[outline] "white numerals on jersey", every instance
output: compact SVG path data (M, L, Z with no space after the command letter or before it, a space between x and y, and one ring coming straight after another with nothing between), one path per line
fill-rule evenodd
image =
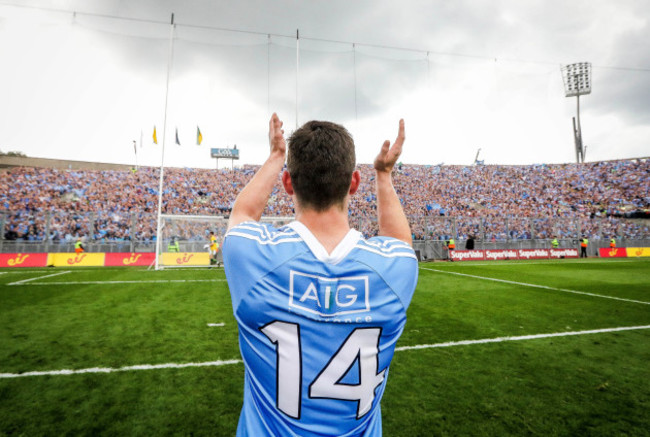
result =
M348 337L310 386L309 398L322 398L354 401L358 401L357 420L370 411L375 395L375 389L384 381L385 369L378 373L378 342L381 332L380 328L357 328ZM277 347L277 408L293 418L300 418L300 396L302 385L302 376L300 334L299 325L279 321L275 321L260 329ZM340 383L356 362L358 362L358 384Z
M276 351L277 361L276 367L277 381L277 408L292 418L300 418L301 369L301 353L299 329L299 325L297 324L276 321L265 326L261 330L272 342L277 345Z
M377 374L378 364L378 340L380 333L380 328L356 328L310 386L309 397L314 398L325 398L358 401L357 418L361 417L370 411L375 395L374 390L383 382L385 370ZM359 372L358 377L359 383L354 385L340 383L347 373L358 359Z

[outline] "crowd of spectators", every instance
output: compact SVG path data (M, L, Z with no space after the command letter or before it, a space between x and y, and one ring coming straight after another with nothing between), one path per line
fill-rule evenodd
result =
M575 164L510 166L495 165L455 166L397 165L393 182L412 226L415 239L444 239L453 234L462 239L472 235L487 239L576 238L581 235L633 238L649 237L648 227L626 217L648 214L650 206L650 160L640 159ZM4 217L4 239L43 240L70 242L80 236L93 241L155 240L158 202L159 168L149 168L127 171L64 170L19 167L0 172L0 210ZM214 170L169 168L165 170L162 210L164 214L227 216L238 193L257 170L257 166L244 166L239 168ZM369 237L377 232L375 217L376 201L372 166L360 165L362 184L351 200L351 223ZM278 182L263 215L289 217L294 215L293 204Z

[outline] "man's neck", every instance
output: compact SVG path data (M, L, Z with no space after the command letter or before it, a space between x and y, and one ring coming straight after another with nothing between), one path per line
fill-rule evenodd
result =
M350 230L348 219L347 208L342 209L338 206L333 206L326 210L321 212L310 209L296 208L296 220L305 225L323 246L330 255L333 251Z

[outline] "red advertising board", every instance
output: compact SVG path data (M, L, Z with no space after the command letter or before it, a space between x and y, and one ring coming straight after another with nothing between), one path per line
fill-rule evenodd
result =
M486 260L503 260L518 259L518 254L516 250L508 249L504 249L500 250L484 250Z
M450 250L449 254L452 261L480 261L485 260L485 256L482 250Z
M47 267L48 253L2 253L0 256L0 267Z
M570 248L568 249L551 249L550 252L550 258L578 258L579 254L578 255L578 250L574 248Z
M526 259L548 259L550 256L550 249L517 249L519 260Z
M601 248L600 247L599 252L600 257L605 258L618 258L627 257L627 252L626 248Z
M107 266L150 266L155 260L155 253L151 252L145 253L106 253L104 265Z

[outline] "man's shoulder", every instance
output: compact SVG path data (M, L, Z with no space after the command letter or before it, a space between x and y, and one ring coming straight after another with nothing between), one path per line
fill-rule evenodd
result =
M369 239L360 238L355 247L360 250L363 254L380 259L411 259L417 261L414 249L407 243L397 239L389 237L373 237Z
M290 243L296 243L302 241L298 234L292 229L286 226L279 228L275 228L270 224L251 221L247 221L239 224L230 229L226 234L224 238L224 248L232 243L237 242L240 244L250 244L269 248Z

